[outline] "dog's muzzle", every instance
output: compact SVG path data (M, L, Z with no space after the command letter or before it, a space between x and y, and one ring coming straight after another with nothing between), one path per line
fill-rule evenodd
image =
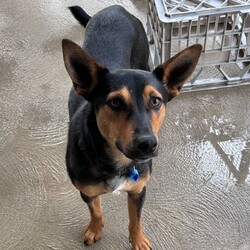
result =
M156 138L154 137L156 136L146 135L142 135L144 136L140 136L135 139L134 138L134 142L131 148L125 149L122 145L121 143L117 142L116 145L119 150L127 157L133 160L138 162L147 160L158 155L158 143Z

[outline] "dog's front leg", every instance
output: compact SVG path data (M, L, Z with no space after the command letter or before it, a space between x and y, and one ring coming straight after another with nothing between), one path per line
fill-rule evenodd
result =
M128 192L128 200L129 220L129 239L133 247L133 250L147 250L151 249L151 246L149 241L144 235L141 228L141 213L143 205L145 200L146 194L146 187L144 187L140 193L134 193Z
M81 192L81 196L83 200L87 203L90 213L91 217L90 221L85 231L83 237L85 246L86 245L91 245L102 238L103 217L103 213L101 205L101 196L97 196L93 198L91 198L85 195Z

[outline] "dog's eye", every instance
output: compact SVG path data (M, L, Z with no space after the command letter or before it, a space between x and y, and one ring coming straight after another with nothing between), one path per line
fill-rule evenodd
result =
M115 98L107 102L108 106L112 109L116 111L117 111L122 108L123 104L123 103L119 98Z
M151 100L151 104L152 108L156 108L157 109L161 107L162 103L162 102L161 98L157 97L152 97Z

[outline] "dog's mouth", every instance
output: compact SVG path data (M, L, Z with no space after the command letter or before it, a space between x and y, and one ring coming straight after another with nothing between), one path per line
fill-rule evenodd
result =
M148 154L140 152L137 148L133 148L129 150L125 150L123 146L118 142L116 142L116 146L119 151L123 153L126 157L134 161L139 163L147 161L158 155L158 146L153 150L149 153Z

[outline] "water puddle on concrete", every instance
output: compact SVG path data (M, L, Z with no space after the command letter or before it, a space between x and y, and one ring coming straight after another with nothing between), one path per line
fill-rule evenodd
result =
M219 164L221 171L225 173L225 178L229 177L234 180L236 184L240 184L249 183L250 179L249 173L250 161L249 163L250 149L250 142L249 137L246 132L246 130L242 133L240 130L238 136L237 133L238 125L231 123L230 119L223 119L222 117L218 118L214 115L212 120L216 121L216 125L210 125L209 129L209 133L205 135L205 139L197 147L199 151L199 162L201 162L202 169L205 171L206 168L210 170L212 165L211 158L208 154L209 151L212 154L217 156L217 160L220 161ZM208 124L207 120L205 123ZM247 127L248 123L245 124Z
M227 179L234 179L235 184L239 184L250 183L249 169L250 165L249 163L250 147L250 141L245 141L241 138L230 139L227 135L223 139L219 137L212 135L210 140L205 140L199 143L194 146L197 154L197 163L200 167L203 172L211 171L215 170L221 173L221 177ZM212 154L214 157L210 158Z

